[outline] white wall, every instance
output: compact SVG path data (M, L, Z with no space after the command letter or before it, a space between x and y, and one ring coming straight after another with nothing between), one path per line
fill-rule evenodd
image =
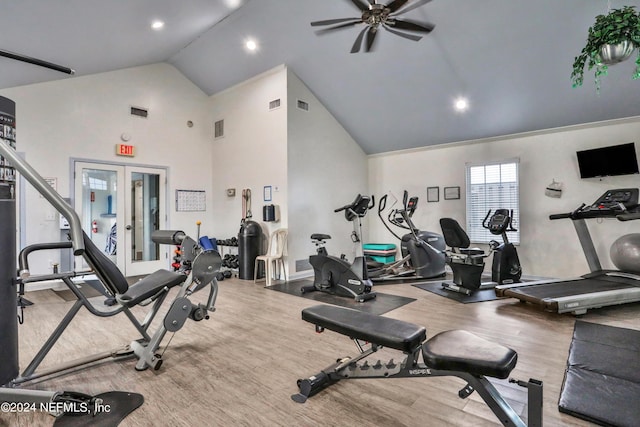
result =
M163 63L1 90L0 95L16 101L17 131L17 151L25 153L27 161L43 176L57 178L57 191L64 197L70 197L70 158L79 158L110 162L169 167L169 227L183 229L189 233L195 233L195 221L211 213L176 213L173 198L176 189L191 189L204 190L211 194L212 171L210 161L210 125L205 119L207 96L171 65ZM47 220L47 213L54 209L27 184L26 195L26 243L58 241L60 236L58 221ZM120 135L125 132L132 136L128 143L136 146L136 156L132 158L116 157L114 144L121 143ZM33 273L50 272L48 260L58 261L57 256L50 254L31 264ZM143 119L130 115L130 106L149 108L149 118ZM188 120L195 122L192 128L186 126Z
M353 245L349 236L353 228L351 223L346 221L343 213L337 214L332 211L353 201L358 193L368 194L367 157L360 147L295 74L290 70L288 74L288 124L289 240L289 257L290 271L295 278L296 273L295 260L306 260L316 250L309 237L314 233L324 233L333 236L327 245L328 253L338 256L343 253L352 261L354 254ZM297 108L298 99L309 103L309 111L304 111ZM365 234L367 228L364 224Z
M288 222L287 201L287 102L286 69L282 65L220 93L211 96L208 102L208 112L211 134L208 139L212 149L210 161L213 176L212 213L206 228L211 230L211 236L226 239L238 235L242 217L242 189L251 189L253 220L259 223L265 236L276 228L287 227ZM262 212L264 204L272 204L280 206L281 217L280 222L266 223L262 221ZM224 120L224 137L213 140L213 123L219 120ZM272 186L272 201L265 203L263 191L265 186ZM269 102L280 98L281 103L279 108L269 110ZM236 197L228 197L225 190L232 188L236 190Z
M465 163L487 162L518 157L520 161L520 216L521 244L517 248L523 267L524 274L549 277L569 277L588 273L588 268L572 224L569 220L549 221L549 214L573 211L582 203L590 204L609 188L640 187L640 179L638 175L597 179L580 179L575 151L636 141L636 150L640 145L640 118L629 120L594 124L493 140L457 144L369 156L369 174L370 190L379 196L390 190L401 197L403 188L421 198L413 220L420 229L441 232L438 221L442 217L453 217L465 224ZM638 222L623 223L613 219L600 221L589 220L588 224L597 250L604 268L614 268L609 257L609 249L614 240L624 234L640 231ZM371 221L371 241L393 242L393 239L378 221ZM553 179L563 183L563 195L559 200L544 196L545 188ZM444 186L461 186L461 200L443 200L442 191ZM440 202L426 203L426 190L428 186L440 186ZM490 269L490 259L485 269Z

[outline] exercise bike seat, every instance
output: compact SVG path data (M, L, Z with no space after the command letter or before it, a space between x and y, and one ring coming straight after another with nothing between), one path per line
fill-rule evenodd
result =
M452 330L438 333L422 345L423 358L426 365L434 369L440 370L468 372L472 374L503 379L507 378L516 365L517 361L517 353L509 348L487 340L467 331L459 330Z
M319 241L331 239L331 236L326 234L315 233L311 235L311 239Z

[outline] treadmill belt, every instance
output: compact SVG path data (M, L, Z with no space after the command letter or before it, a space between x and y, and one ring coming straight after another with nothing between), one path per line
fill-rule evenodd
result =
M557 282L513 288L504 291L506 296L518 297L518 295L525 295L539 300L552 299L569 296L629 288L636 288L639 286L618 281L613 281L598 279L578 279L576 280Z

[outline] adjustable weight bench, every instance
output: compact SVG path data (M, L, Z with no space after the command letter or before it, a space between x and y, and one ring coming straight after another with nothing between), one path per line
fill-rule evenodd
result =
M354 357L342 358L319 373L308 378L298 380L299 393L290 396L295 402L302 403L323 389L343 379L368 378L398 378L444 376L454 376L465 380L468 384L458 392L459 398L466 398L476 390L504 426L527 426L486 377L506 379L516 365L517 353L513 350L462 330L445 331L426 341L426 329L415 324L340 307L325 305L317 305L302 310L302 319L315 325L317 333L327 329L349 337L355 342L360 354ZM531 379L527 382L509 379L513 382L528 389L528 426L542 426L542 382ZM400 362L378 360L375 364L358 363L383 347L402 351L407 356ZM418 362L421 353L424 363ZM368 343L368 348L362 347L364 342Z

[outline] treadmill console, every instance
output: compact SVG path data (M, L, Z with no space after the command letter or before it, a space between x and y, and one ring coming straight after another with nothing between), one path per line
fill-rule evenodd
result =
M617 217L623 214L624 219L618 218L621 220L639 219L634 216L628 216L640 211L639 200L639 190L636 188L626 188L624 189L615 189L607 191L594 202L590 205L583 205L574 211L569 213L559 214L553 214L549 217L551 220L564 219L568 218L574 220L594 218L613 217Z
M594 211L618 213L636 208L638 206L639 196L639 190L636 188L629 188L625 189L617 189L609 190L597 199L593 204L582 209L582 211Z

